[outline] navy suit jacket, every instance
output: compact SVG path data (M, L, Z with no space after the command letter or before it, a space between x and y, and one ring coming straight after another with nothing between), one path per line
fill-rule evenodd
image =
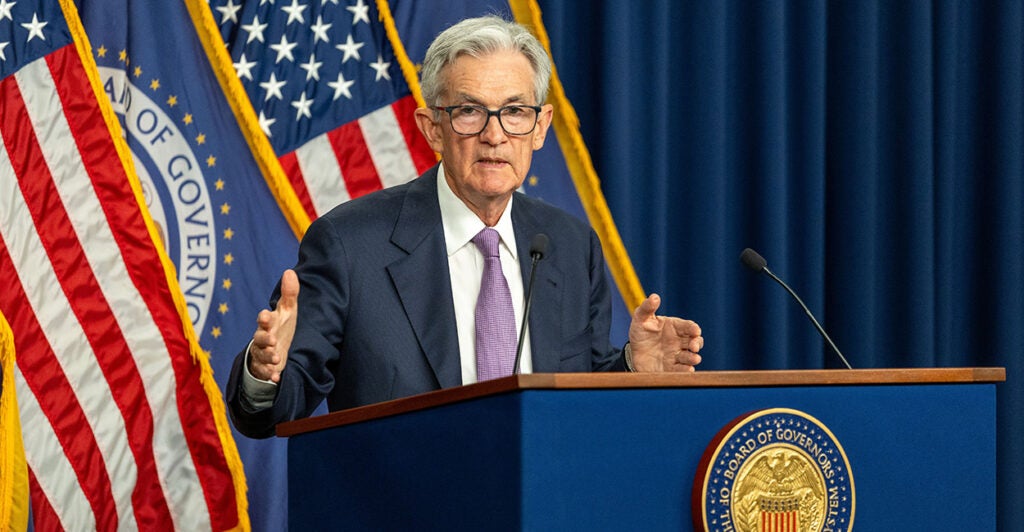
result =
M240 388L245 352L237 356L225 391L231 416L239 431L251 437L269 437L277 423L310 415L325 397L331 411L344 409L461 385L461 365L444 234L436 188L437 166L415 180L342 204L312 223L302 241L296 271L300 282L297 328L273 407L253 414L240 407ZM601 247L595 232L580 220L537 199L516 192L511 214L525 288L530 274L529 246L533 235L543 232L550 238L547 252L537 267L529 327L534 372L586 372L625 369L620 350L609 344L610 298ZM276 303L279 287L270 304Z

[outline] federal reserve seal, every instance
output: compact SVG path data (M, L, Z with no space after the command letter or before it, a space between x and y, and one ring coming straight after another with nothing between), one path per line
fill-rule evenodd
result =
M814 417L793 409L776 408L757 411L739 417L724 427L710 443L698 468L694 482L692 508L695 529L708 531L767 532L818 532L849 531L853 525L855 505L854 481L848 459L842 447L829 429Z

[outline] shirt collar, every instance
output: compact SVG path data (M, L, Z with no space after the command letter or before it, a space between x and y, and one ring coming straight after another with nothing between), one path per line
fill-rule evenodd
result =
M449 257L471 241L473 237L486 226L454 193L450 188L445 177L443 161L438 169L437 180L437 189L440 209L446 244L446 252ZM511 219L512 197L494 228L499 234L501 241L512 257L518 260L514 229Z

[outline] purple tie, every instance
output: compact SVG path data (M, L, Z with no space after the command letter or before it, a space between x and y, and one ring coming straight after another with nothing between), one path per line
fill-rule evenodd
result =
M485 228L472 239L485 258L480 291L478 297L475 314L476 329L477 381L483 381L511 375L514 363L516 344L516 332L515 319L509 287L502 271L499 254L499 234L492 228Z

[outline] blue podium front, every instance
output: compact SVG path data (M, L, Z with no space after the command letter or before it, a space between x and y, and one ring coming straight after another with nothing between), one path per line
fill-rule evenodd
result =
M840 446L841 456L821 457L820 463L836 461L849 476L849 490L833 494L832 511L844 531L855 523L858 530L994 530L996 521L996 385L1006 374L997 369L711 372L682 375L592 374L522 375L289 423L279 427L279 434L289 436L289 517L291 530L691 530L695 527L695 477L703 471L717 472L707 457L724 430L739 417L758 411L796 411L820 422ZM721 515L708 529L743 530L733 519ZM793 434L777 428L766 436ZM723 460L720 473L733 478Z

